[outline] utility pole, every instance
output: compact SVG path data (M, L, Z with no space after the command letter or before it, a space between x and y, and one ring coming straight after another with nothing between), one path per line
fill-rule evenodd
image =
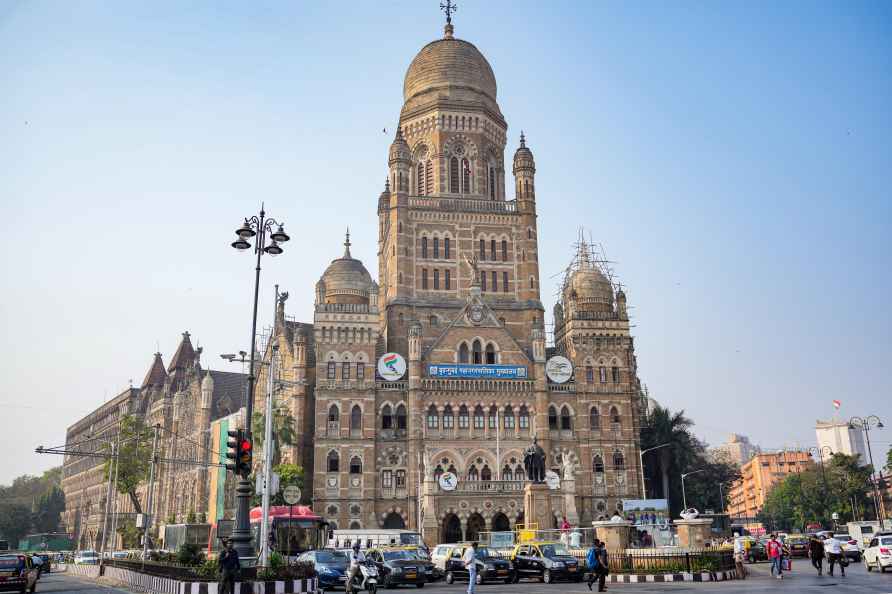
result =
M156 466L158 459L157 451L158 445L160 424L154 425L154 432L151 464L147 495L147 503L144 524L143 553L142 558L142 565L144 569L148 549L149 535L149 530L152 525L153 501L153 495Z
M260 567L267 567L269 559L269 528L270 494L272 483L272 468L271 461L273 450L272 426L273 412L273 399L278 347L274 345L271 350L270 364L268 371L268 389L265 409L266 414L264 436L263 486L262 497L262 507L261 542L259 543L261 552ZM278 284L276 290L276 302L278 302ZM274 340L275 327L270 341ZM289 515L289 527L292 520Z
M120 432L119 430L116 442L116 454L114 458L114 476L112 493L114 500L112 511L113 512L112 519L112 552L116 551L117 541L116 534L118 516L117 509L117 497L118 493L117 488L119 467L120 445Z
M99 555L101 565L104 561L104 555L106 543L108 537L109 513L111 505L113 474L109 466L108 476L106 501L103 524L102 535L102 539L100 543L100 548ZM110 464L115 462L116 458L116 443L111 443L111 453Z

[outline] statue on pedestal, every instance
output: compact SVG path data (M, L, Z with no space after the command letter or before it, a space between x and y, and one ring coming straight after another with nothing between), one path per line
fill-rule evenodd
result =
M528 481L535 483L544 483L545 479L545 466L546 454L542 447L538 445L537 439L534 435L533 443L524 451L524 466Z

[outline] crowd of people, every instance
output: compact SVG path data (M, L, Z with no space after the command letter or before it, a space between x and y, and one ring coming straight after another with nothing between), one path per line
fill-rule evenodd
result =
M849 563L845 554L843 542L835 538L832 531L821 535L815 534L810 536L808 544L808 557L819 576L823 575L823 567L824 559L828 560L828 575L834 577L834 569L838 566L841 577L845 577L845 568ZM766 554L770 563L770 574L777 579L783 579L785 571L790 571L792 567L790 548L775 534L771 534L769 539L766 543ZM746 554L742 539L736 539L734 546L734 555L737 575L739 579L745 579L747 574L745 566Z

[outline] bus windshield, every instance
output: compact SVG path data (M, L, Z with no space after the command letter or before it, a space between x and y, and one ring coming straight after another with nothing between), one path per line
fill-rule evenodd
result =
M417 533L400 533L400 544L405 545L417 545L421 544L420 535Z

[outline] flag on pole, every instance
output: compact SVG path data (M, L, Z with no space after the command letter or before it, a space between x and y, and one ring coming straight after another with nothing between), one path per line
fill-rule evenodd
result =
M832 403L835 409L840 409L841 405L841 401L837 400L832 400Z

